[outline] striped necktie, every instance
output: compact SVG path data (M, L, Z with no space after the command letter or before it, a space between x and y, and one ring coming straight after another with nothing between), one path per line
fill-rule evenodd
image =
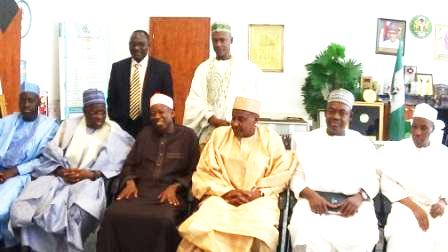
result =
M138 63L133 66L135 67L132 76L130 84L130 94L129 92L130 98L130 107L129 114L130 118L134 120L140 115L141 109L141 91L140 78L139 69L139 65Z

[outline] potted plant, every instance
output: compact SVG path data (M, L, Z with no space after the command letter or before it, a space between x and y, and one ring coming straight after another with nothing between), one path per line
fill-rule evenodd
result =
M305 83L302 89L302 95L304 98L304 103L307 113L316 121L318 117L319 110L326 108L326 99L329 92L335 89L342 88L349 90L354 94L355 99L359 99L361 95L361 91L359 83L362 72L362 68L361 64L352 59L345 59L345 48L340 45L332 43L327 49L319 54L312 63L305 65L309 75L305 78Z

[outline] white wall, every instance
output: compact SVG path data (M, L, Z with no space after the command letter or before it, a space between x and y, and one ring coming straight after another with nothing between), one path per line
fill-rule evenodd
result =
M263 114L277 117L286 116L298 116L307 117L302 104L300 89L306 76L305 64L312 62L315 56L333 42L345 45L347 58L353 58L363 64L364 75L372 76L381 83L390 81L394 66L395 56L375 54L377 18L385 18L406 20L408 25L414 15L426 15L434 24L448 24L448 18L440 1L429 0L417 5L408 1L379 0L375 1L334 1L330 0L296 1L279 0L275 1L260 0L256 1L230 0L226 1L206 0L191 1L179 0L151 1L143 0L129 0L125 1L115 0L29 0L33 17L31 32L22 42L22 59L27 60L27 80L40 84L43 89L49 92L51 112L57 106L58 96L57 23L63 21L94 21L103 24L109 35L108 51L110 64L128 56L128 40L131 32L136 29L149 29L149 16L204 16L227 21L232 25L234 40L232 47L232 54L237 57L248 57L248 24L285 24L284 43L284 73L264 73L266 85L262 91L265 96ZM433 74L434 83L448 83L448 61L435 60L433 56L434 32L426 39L416 39L407 29L404 65L417 65L418 72Z

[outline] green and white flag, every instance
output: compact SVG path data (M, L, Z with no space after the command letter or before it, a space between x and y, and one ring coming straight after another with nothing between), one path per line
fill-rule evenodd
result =
M404 71L402 62L403 48L403 41L400 40L399 47L397 51L394 73L392 80L391 90L390 95L390 106L389 129L389 139L393 141L397 141L403 139L405 135L405 119L404 114L405 98L404 75Z

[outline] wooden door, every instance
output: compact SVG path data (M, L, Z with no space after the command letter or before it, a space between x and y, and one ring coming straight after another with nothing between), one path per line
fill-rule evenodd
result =
M18 106L20 74L20 55L21 33L21 20L22 12L19 8L16 14L4 32L0 28L0 81L5 100L7 113L17 112L19 110Z
M192 78L195 70L198 65L209 57L210 35L210 18L206 17L150 17L150 54L154 57L159 59L171 65L171 71L173 79L176 120L177 123L182 123L185 102L189 92Z

